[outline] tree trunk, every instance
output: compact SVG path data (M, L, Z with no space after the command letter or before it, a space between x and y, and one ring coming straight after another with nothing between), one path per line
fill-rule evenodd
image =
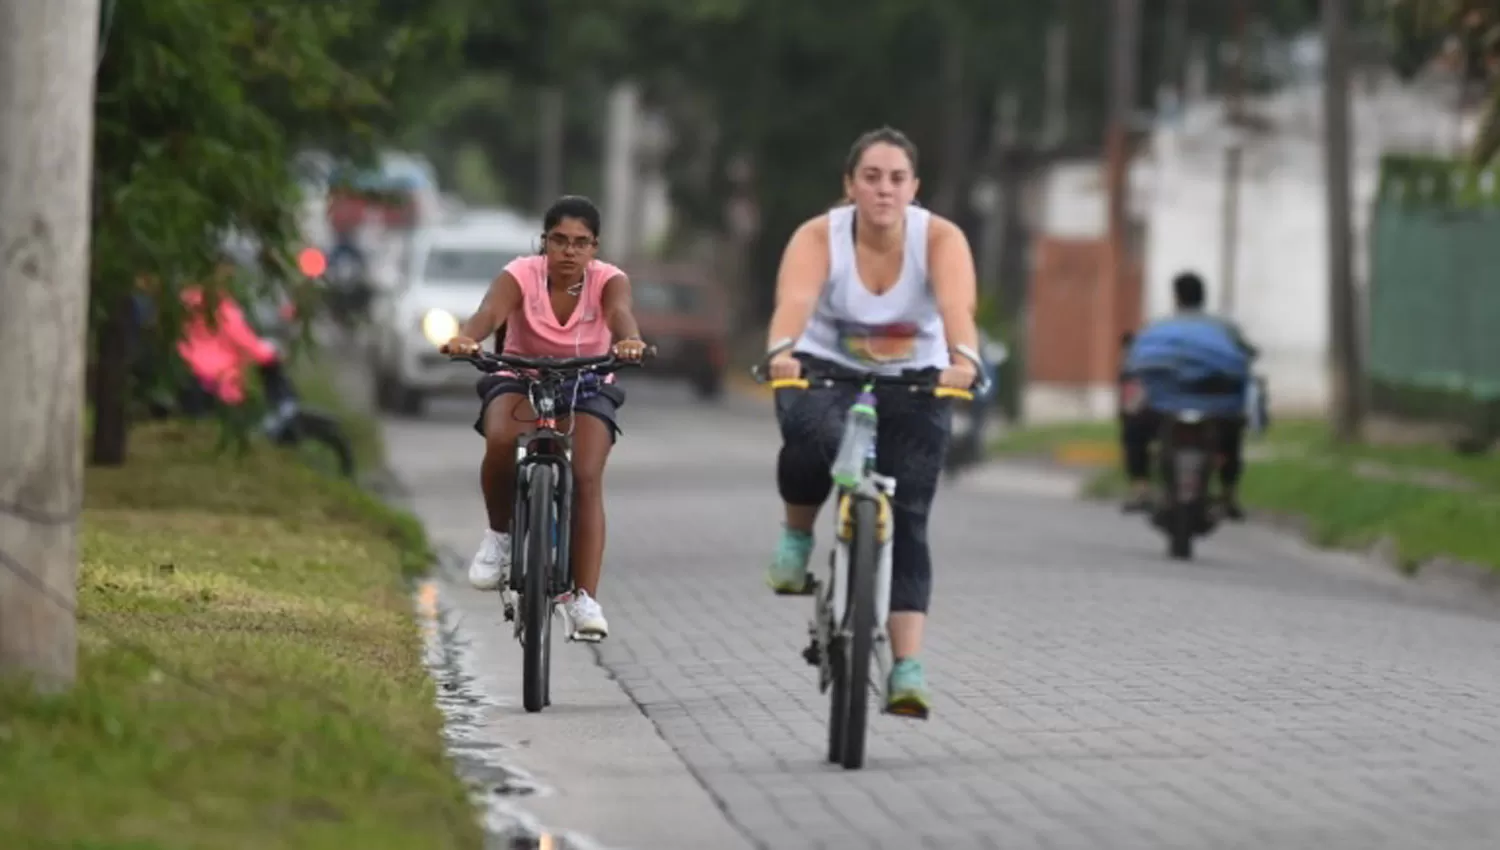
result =
M939 214L952 220L958 220L969 205L963 190L970 184L970 140L972 104L967 94L963 34L951 23L945 37L941 71L942 89L946 94L941 109L941 137L939 145L940 157L937 191L932 195L931 208Z
M121 297L109 305L106 317L98 332L93 383L91 388L94 413L94 430L92 436L90 463L95 466L121 466L126 461L128 438L128 411L131 351L129 343L130 303L128 297Z

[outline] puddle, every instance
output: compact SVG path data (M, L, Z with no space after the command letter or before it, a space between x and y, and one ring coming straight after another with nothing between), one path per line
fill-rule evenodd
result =
M551 833L517 803L528 798L550 796L554 791L505 759L512 746L483 738L482 710L498 705L483 694L467 670L472 669L466 645L441 602L438 583L429 579L416 586L415 605L423 639L423 657L436 686L436 703L444 717L443 737L446 749L460 778L469 786L471 798L481 813L486 836L484 850L606 850L596 843L577 835Z

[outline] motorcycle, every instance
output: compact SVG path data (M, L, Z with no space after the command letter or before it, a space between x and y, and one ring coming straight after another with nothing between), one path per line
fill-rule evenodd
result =
M1193 558L1194 539L1209 535L1222 519L1221 511L1208 492L1221 461L1218 451L1218 421L1197 410L1185 409L1163 414L1157 460L1160 488L1160 496L1151 515L1152 523L1167 536L1169 557L1184 560Z
M328 253L328 267L322 276L325 289L325 299L329 314L346 331L353 330L368 320L375 289L370 280L368 264L363 254L355 247L345 244L339 244Z
M1157 444L1158 497L1150 514L1151 523L1167 536L1169 557L1186 561L1193 557L1195 541L1212 533L1225 516L1222 506L1209 492L1224 460L1219 429L1226 426L1225 418L1190 407L1158 412L1160 420ZM1267 385L1264 376L1254 375L1246 387L1243 416L1251 434L1263 433L1269 422ZM1145 393L1139 381L1131 381L1127 383L1125 398L1131 412L1140 412L1144 407Z
M987 391L966 404L955 405L952 440L945 461L945 472L950 476L956 476L967 468L980 464L984 461L989 418L996 405L1001 366L1009 359L1009 351L1004 343L992 339L981 330L979 352L984 365L984 376L987 380Z

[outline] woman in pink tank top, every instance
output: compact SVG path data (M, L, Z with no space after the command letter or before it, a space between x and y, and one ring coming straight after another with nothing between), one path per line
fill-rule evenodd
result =
M472 354L501 324L505 325L503 352L528 357L589 357L612 353L623 359L639 360L645 350L631 307L630 279L617 267L594 258L601 217L593 202L578 196L565 196L554 203L544 216L544 253L512 260L491 285L476 313L441 350L450 355ZM604 637L608 626L596 598L604 548L603 469L618 432L615 417L625 395L611 380L589 395L579 396L570 415L560 418L559 427L573 430L574 504L571 549L576 588L568 603L570 620L579 632ZM509 527L513 512L517 439L537 418L528 398L526 384L510 374L483 377L477 387L482 406L475 427L487 440L481 478L490 525L468 571L471 584L481 589L494 589L507 580L511 556Z

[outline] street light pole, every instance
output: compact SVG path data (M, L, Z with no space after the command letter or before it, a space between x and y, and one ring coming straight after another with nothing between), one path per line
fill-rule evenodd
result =
M1322 0L1322 31L1324 47L1324 131L1328 235L1329 333L1329 368L1333 430L1337 441L1347 443L1358 441L1363 417L1359 343L1358 304L1352 269L1350 110L1349 103L1350 79L1346 0Z
M1108 198L1108 227L1106 268L1095 304L1096 327L1093 336L1093 375L1109 379L1116 372L1119 347L1119 304L1132 260L1128 239L1129 143L1136 102L1137 62L1137 43L1141 0L1114 0L1114 18L1111 64L1110 112L1106 141L1106 175Z

